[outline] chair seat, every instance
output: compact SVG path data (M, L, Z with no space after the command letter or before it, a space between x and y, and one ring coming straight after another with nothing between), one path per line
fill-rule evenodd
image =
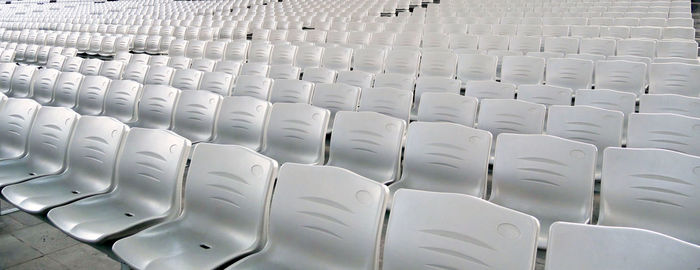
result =
M148 211L149 208L143 207L143 201L139 202L133 201L130 204L128 198L120 198L120 194L110 193L85 199L72 204L52 209L47 216L50 221L58 228L77 239L86 242L98 242L108 239L130 234L144 227L161 221L168 216L168 208L159 213Z
M250 252L249 247L242 244L249 241L239 239L245 235L233 235L227 231L222 231L212 227L210 231L193 228L198 224L190 224L181 218L175 221L166 223L150 228L130 237L117 241L113 247L114 252L122 259L138 269L213 269L235 258Z
M51 208L72 202L76 200L103 193L108 191L109 187L108 183L101 185L97 182L88 183L67 174L59 174L45 177L6 187L2 191L3 196L10 202L22 210L31 213L39 213L44 212Z
M57 172L46 171L39 169L41 170L33 170L28 166L32 163L26 158L21 158L23 159L7 160L0 163L0 188L8 185L17 183L25 181L34 178L38 177L52 174Z

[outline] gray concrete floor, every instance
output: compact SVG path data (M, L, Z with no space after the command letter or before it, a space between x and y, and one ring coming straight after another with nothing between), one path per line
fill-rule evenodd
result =
M29 214L19 211L14 213L0 217L0 269L13 270L50 270L83 269L99 270L106 269L120 269L120 264L101 252L88 245L78 242L52 226ZM2 209L9 208L10 204L2 200Z

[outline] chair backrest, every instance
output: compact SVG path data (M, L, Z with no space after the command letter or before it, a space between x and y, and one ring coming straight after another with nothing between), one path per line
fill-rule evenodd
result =
M486 99L513 99L515 96L516 87L514 84L497 82L493 81L471 81L467 83L465 89L465 95L477 98L481 100Z
M55 107L50 107L46 106L40 108L32 125L28 140L28 147L27 154L22 158L28 160L27 169L34 175L39 175L54 174L60 172L65 166L65 159L70 139L73 133L74 127L80 116L69 108Z
M650 70L649 91L650 94L675 94L693 97L700 97L700 65L695 64L673 63L653 63Z
M222 98L221 95L206 91L182 91L174 112L172 126L172 130L178 134L194 142L210 141L215 132L216 122Z
M166 85L170 85L172 80L175 73L175 69L167 66L153 66L149 68L149 69L144 80L144 84Z
M275 45L271 53L271 57L270 62L271 65L293 65L295 60L298 47L293 45Z
M330 113L328 110L307 104L297 103L277 103L272 106L268 123L264 147L261 153L273 158L281 164L288 162L307 164L323 164L325 160L325 141Z
M602 166L604 149L608 147L621 147L623 134L625 117L622 112L609 110L582 105L577 106L553 106L549 108L547 123L547 134L556 136L567 139L595 145L598 150L598 154L596 170L598 177Z
M239 74L241 67L241 62L234 61L230 60L224 60L226 61L221 61L216 64L214 71L227 73L233 76L237 76Z
M489 132L451 123L423 122L414 122L409 125L406 138L406 147L404 155L402 175L401 179L390 186L390 190L394 191L403 188L440 192L460 193L482 198L486 197L486 189L488 169L492 138Z
M161 85L147 85L143 87L143 92L139 101L137 111L138 115L137 120L132 126L145 128L162 129L168 129L171 127L172 123L173 114L180 95L181 91L172 87Z
M145 80L146 75L150 66L146 64L138 63L129 63L131 64L127 64L124 70L122 78L124 79L131 80L138 82L143 84Z
M456 54L449 52L424 52L421 59L420 69L419 70L420 76L430 76L451 79L455 78L456 74L456 69L458 60Z
M596 89L610 89L620 91L633 93L637 95L641 95L645 84L647 69L647 64L640 62L634 62L619 60L607 60L603 61L597 61L595 69L596 73L595 80Z
M207 59L221 61L219 60L223 60L225 55L225 51L227 43L223 41L209 41L206 46L205 53L204 57Z
M552 58L547 61L546 74L546 84L570 88L574 91L581 89L590 89L592 85L593 74L594 70L594 61L589 60L566 58Z
M601 187L600 211L598 225L632 227L651 230L696 244L700 243L700 234L697 229L700 223L700 217L696 214L700 208L698 177L700 169L700 157L688 155L668 150L658 149L609 148L605 150Z
M37 70L35 66L24 66L22 65L15 68L11 79L10 94L14 97L28 97L32 96L32 87L33 79Z
M263 246L267 230L269 208L278 168L277 162L242 146L201 143L194 148L185 186L184 205L181 219L196 224L210 224L227 225L221 227L223 233L227 232L233 235L244 235L240 242L246 249L254 250Z
M413 97L412 92L388 87L383 87L379 88L374 88L364 89L360 97L359 107L358 111L371 111L380 113L400 119L408 123L410 119L410 112L412 107Z
M350 70L352 59L353 51L351 48L339 47L335 47L331 48L326 48L323 54L321 61L321 66L332 70L339 71Z
M199 88L199 90L205 90L224 96L230 96L233 88L233 83L234 79L233 75L222 72L207 72L203 74Z
M121 150L121 145L128 132L129 128L117 120L109 117L87 116L83 116L77 122L67 153L67 170L65 174L65 179L72 179L87 183L89 183L97 190L105 192L113 185L114 172L116 168L116 162Z
M168 61L168 66L179 70L182 69L186 69L190 68L192 61L192 59L182 56L171 56L169 63Z
M697 55L698 43L693 40L661 40L657 42L657 46L656 57L675 57L691 59L697 59Z
M331 138L329 159L327 165L342 167L381 183L391 182L400 178L400 161L404 132L406 128L406 122L399 119L373 112L349 112L343 111L336 114L333 133Z
M79 72L81 67L84 60L83 58L75 56L71 57L68 57L61 68L61 71L66 72Z
M376 74L375 81L373 87L376 88L382 88L389 87L402 90L407 91L413 92L415 83L415 76L393 73L385 74Z
M182 193L182 186L184 171L191 146L190 141L168 130L164 130L141 128L132 128L126 138L122 153L117 161L116 186L112 192L114 200L137 200L137 198L148 198L148 203L141 206L144 213L174 216L180 213Z
M56 83L61 72L57 70L53 69L43 69L38 71L37 70L34 80L32 84L32 91L33 93L32 98L42 105L49 104L53 101L54 97L54 87Z
M0 109L0 160L5 159L11 159L18 158L26 153L29 136L35 118L40 106L38 103L30 99L23 99L9 98Z
M113 117L122 122L127 123L133 122L136 120L138 103L141 98L142 90L141 84L128 80L113 80L110 85L110 87L105 97L105 102L103 114L104 115Z
M536 218L474 197L458 194L430 192L406 189L398 191L395 195L386 233L386 241L383 253L383 270L411 269L417 265L437 265L445 269L473 268L518 269L533 269L535 265L535 254L537 250L537 238L539 224Z
M418 121L429 122L449 122L463 125L469 127L474 127L476 119L478 104L478 100L473 97L450 93L425 93L422 97L421 105L418 107L417 118Z
M247 59L248 63L254 63L269 64L270 59L272 52L273 45L266 43L256 43L251 44L248 52Z
M309 82L318 83L331 83L335 82L335 80L337 73L336 71L331 69L325 68L305 68L303 71L302 79Z
M374 48L367 48L361 49L355 51L354 55L353 64L353 70L364 71L369 73L378 74L384 72L384 66L386 51L382 49Z
M363 71L355 70L351 71L348 70L344 71L339 71L336 80L337 83L344 83L353 86L363 88L369 88L373 85L374 79L374 74Z
M416 76L418 72L420 60L421 55L419 50L401 49L395 49L388 52L385 64L385 73L393 73L411 76Z
M182 69L175 72L174 77L172 81L171 86L177 88L181 90L198 90L203 73L203 72L197 70L191 69Z
M264 136L267 125L268 117L271 105L269 102L251 97L245 96L232 96L223 98L216 123L216 134L213 143L224 144L231 144L244 146L258 152L262 148Z
M642 95L640 98L639 113L673 113L691 117L700 118L700 98L671 94L650 94L646 95Z
M562 222L556 222L551 226L549 243L547 248L546 269L551 270L576 269L609 269L632 270L646 270L670 268L677 269L692 269L700 265L700 247L663 234L648 230L635 228L624 228L594 225L590 225ZM643 245L644 249L638 249ZM591 261L590 258L597 258Z
M422 76L417 79L414 99L412 112L416 113L418 109L420 104L421 96L426 93L433 92L449 93L460 94L460 81L455 79L438 77L428 77Z
M100 70L99 75L107 77L113 80L118 80L122 78L122 74L125 67L125 63L121 61L105 61L102 65L102 66Z
M298 48L296 58L293 65L303 69L311 67L320 67L322 58L324 52L324 48L322 47L312 45L302 46Z
M656 40L642 39L625 39L617 41L617 56L624 56L626 55L642 57L654 58L656 54Z
M103 76L85 76L78 92L78 99L75 107L75 111L82 115L92 115L94 116L99 115L103 112L105 103L105 98L112 81L108 78Z
M12 80L13 74L15 70L18 65L14 63L0 63L0 91L4 94L9 94L11 87Z
M513 36L510 41L508 51L514 51L526 53L531 52L539 52L541 48L542 42L542 38L539 36Z
M95 58L91 59L86 59L83 63L82 68L81 66L80 73L81 73L85 75L99 75L99 74L103 61L99 59L93 59Z
M330 110L329 130L331 130L333 125L335 114L339 111L356 111L359 103L360 98L361 88L341 83L335 83L331 84L316 84L312 97L311 104L315 106Z
M544 40L544 52L557 52L567 54L575 54L579 52L579 39L574 37L545 37Z
M232 95L237 96L249 96L257 98L263 100L269 100L270 94L270 90L272 86L273 82L271 79L259 76L241 75L236 80L236 86L234 87Z
M241 62L245 62L247 57L248 51L251 42L244 40L234 40L227 43L225 53L223 59L236 61Z
M626 117L635 112L635 103L636 95L632 93L618 91L606 89L599 89L595 90L581 90L576 93L575 105L583 105L596 107L611 110L622 111Z
M489 131L496 137L501 133L538 134L543 132L546 110L546 106L525 101L509 99L487 99L481 101L477 123L477 128Z
M284 103L310 103L311 97L313 93L314 84L310 82L292 79L279 79L281 80L276 80L271 89L270 98L270 102L275 103L281 102Z
M269 241L261 252L273 261L282 261L299 260L297 266L301 268L320 268L376 269L378 265L380 235L385 213L388 191L384 186L344 169L326 166L314 166L289 163L281 166L270 211ZM292 246L302 247L292 252L281 251ZM321 216L330 218L309 218ZM317 258L327 258L321 262ZM355 248L348 249L349 245Z
M523 84L542 84L544 78L545 62L544 58L529 56L504 56L501 72L501 82L506 83L511 83L516 85Z
M75 72L62 72L59 76L54 89L54 98L51 104L53 106L57 106L69 108L73 108L76 104L79 91L85 76L79 73Z
M457 78L462 81L462 86L471 81L495 81L498 61L498 57L496 56L471 54L463 54L458 56Z
M666 149L697 156L700 156L700 125L700 118L690 117L676 114L662 113L639 113L630 115L627 142L628 147L641 148L657 148Z
M547 106L554 105L571 105L573 92L570 88L548 85L520 85L518 88L518 92L517 99L534 103L542 104Z
M594 54L608 56L615 55L616 47L616 39L600 38L583 38L580 42L580 54Z
M590 221L593 212L594 180L596 149L594 145L569 140L549 135L502 134L498 136L496 143L495 158L493 166L492 189L489 201L537 217L541 224L538 245L542 248L546 247L549 226L556 221L565 221L581 223L586 223Z

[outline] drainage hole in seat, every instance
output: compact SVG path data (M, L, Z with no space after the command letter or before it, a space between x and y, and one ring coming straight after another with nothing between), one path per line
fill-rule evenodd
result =
M32 172L27 174L31 175L29 176L36 176L36 173Z
M128 217L132 217L135 216L131 213L128 212L123 214Z
M71 191L72 194L80 194L80 192L76 190Z
M209 245L205 244L200 244L199 246L204 249L210 249L211 247Z

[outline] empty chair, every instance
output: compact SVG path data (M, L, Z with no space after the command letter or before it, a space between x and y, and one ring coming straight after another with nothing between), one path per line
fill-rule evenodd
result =
M401 179L388 186L392 193L404 188L440 192L460 193L482 198L486 195L487 176L492 137L489 132L451 123L415 122L410 124L407 132Z
M85 76L79 73L75 72L62 72L59 76L54 87L54 98L50 106L56 106L70 108L75 107L82 82Z
M336 80L337 83L343 83L354 86L362 88L368 88L372 86L374 81L374 74L362 71L356 70L350 71L339 71Z
M271 57L270 62L271 65L290 65L294 64L295 59L298 47L291 45L275 45L271 53Z
M10 90L9 93L14 97L18 97L23 98L32 96L32 87L33 79L37 70L36 67L30 66L26 66L20 65L15 68L11 78Z
M131 64L136 64L134 63L143 64L148 64L148 63L150 60L150 55L144 54L132 54L130 58L128 63Z
M450 36L450 43L449 47L454 50L457 49L471 49L476 50L478 46L478 39L479 37L475 35L459 34L453 34L451 35Z
M465 91L465 95L468 96L475 97L479 99L511 99L515 97L516 86L514 84L491 81L471 81L466 84Z
M37 113L29 134L26 153L19 158L0 161L0 187L21 182L33 178L60 173L65 167L64 163L69 141L72 135L75 124L79 120L79 115L68 108L52 107L41 107ZM36 108L29 103L29 108L24 108L30 113ZM20 129L15 124L11 130Z
M270 59L272 52L273 45L265 43L252 43L248 51L247 60L250 63L254 63L269 64Z
M12 159L16 159L21 157L26 153L30 132L35 118L40 105L32 99L24 99L8 98L0 108L0 163L5 160Z
M364 49L355 50L354 54L353 65L353 70L364 71L369 73L378 74L384 72L384 64L386 52L382 49L372 48L366 48Z
M517 26L517 35L522 36L541 36L542 34L542 26L538 25L521 24Z
M235 40L227 43L226 48L224 55L224 60L231 60L241 62L245 62L248 52L250 44L248 41L242 40Z
M698 47L698 43L693 40L661 40L657 41L656 52L656 57L675 57L691 59L697 60Z
M75 56L73 57L68 57L65 61L61 69L61 71L66 72L79 72L83 63L84 59L80 57Z
M302 46L298 48L295 60L293 65L303 69L313 67L320 67L324 49L323 47L314 46L310 45L308 46Z
M187 178L194 181L187 181L185 185L183 213L174 220L158 225L116 242L112 250L128 264L143 269L167 269L173 267L183 269L215 268L233 259L248 254L264 245L266 215L277 171L277 163L273 160L240 146L223 146L211 144L201 144L195 148ZM208 221L228 225L216 227L199 226L197 237L192 234L191 224L205 225ZM155 248L164 245L180 248L170 249ZM232 192L242 196L231 197ZM174 261L173 256L179 258Z
M272 106L269 117L266 137L264 147L261 152L265 155L274 159L281 164L288 162L307 164L323 164L325 160L325 145L326 131L330 115L329 111L325 109L307 104L295 103L277 103Z
M422 57L419 72L420 76L426 76L439 77L444 78L451 79L455 78L455 75L457 63L457 55L449 52L425 52Z
M204 56L206 59L215 60L219 61L224 59L225 51L227 43L223 41L208 41L205 50L205 54Z
M351 112L343 111L336 114L333 133L331 138L329 159L327 165L342 167L381 183L390 183L400 178L400 161L403 135L406 127L406 122L374 112Z
M126 80L113 80L110 85L110 87L106 94L105 98L103 115L109 116L125 123L130 123L136 121L137 111L136 111L142 92L142 86L137 82Z
M605 150L604 167L601 183L600 214L597 225L628 227L632 227L656 231L695 244L700 243L700 235L697 230L700 219L696 214L698 210L697 198L698 190L698 168L700 164L699 157L661 149L653 149L609 148Z
M170 85L171 82L175 73L175 69L165 66L153 66L148 69L148 71L144 80L144 84L168 85Z
M565 87L570 88L575 91L579 89L589 89L592 87L592 83L594 68L594 62L590 60L563 58L552 58L547 61L546 68L546 83L549 85Z
M617 43L617 56L634 56L643 57L654 58L656 54L656 40L636 39L629 39L625 40L619 40Z
M635 228L624 228L595 225L590 225L562 222L556 222L551 226L549 242L547 248L546 268L551 270L572 269L578 270L607 268L625 270L647 270L667 268L682 269L691 269L699 264L700 247L657 232ZM638 249L643 245L644 249Z
M78 91L77 103L74 109L77 112L82 115L91 115L95 116L103 113L105 102L105 97L112 81L108 78L101 76L86 76L83 81Z
M1 92L6 95L10 93L11 85L13 75L15 68L19 66L14 63L0 63L0 92Z
M268 78L257 76L253 76L243 75L236 78L236 85L233 91L232 95L237 96L251 96L263 100L269 100L271 85L272 87L272 80Z
M120 80L125 67L125 63L121 61L104 61L101 67L99 74L100 76L104 76L113 80Z
M489 201L511 209L535 216L540 221L540 231L538 237L538 247L542 248L546 247L550 225L557 221L563 221L581 223L588 223L592 217L593 207L594 172L596 155L596 147L590 144L578 142L547 135L502 134L497 137L495 157L493 168L492 189ZM524 197L520 194L529 194Z
M145 81L145 79L149 69L149 66L145 64L136 63L127 64L124 70L122 78L125 79L135 81L143 84Z
M466 86L467 83L471 81L495 81L498 62L498 56L469 54L469 55L458 55L457 74L457 78L462 81L462 86Z
M207 72L203 74L199 87L199 90L204 90L219 94L219 95L226 96L231 95L234 77L232 75L222 72Z
M696 65L680 63L653 63L650 68L649 93L652 94L675 94L693 97L700 97L700 65Z
M86 116L80 118L76 125L72 141L68 147L66 161L67 165L65 170L59 174L42 177L5 188L3 194L5 198L24 211L32 213L42 213L53 207L58 206L91 196L107 192L112 187L114 170L122 141L128 130L126 126L117 120L105 117L98 117Z
M622 112L580 105L581 106L550 106L547 121L547 134L556 136L567 139L595 145L598 149L598 153L596 169L596 178L599 179L603 161L603 156L604 150L608 147L621 147L625 116Z
M397 118L405 121L408 123L413 100L413 95L411 92L388 87L382 87L378 88L374 88L364 89L360 98L359 107L358 111L373 111Z
M537 36L513 36L510 41L508 51L514 51L526 53L531 52L539 52L541 48L541 44L542 42L541 37Z
M222 97L218 94L206 91L182 91L174 111L172 126L173 131L194 143L202 142L211 140L214 134L215 122L217 118Z
M190 40L187 45L185 52L185 56L192 59L199 59L204 57L204 53L206 46L207 41L199 40Z
M44 105L49 104L53 102L54 96L54 87L56 83L61 72L55 69L42 69L35 72L34 80L31 87L33 93L32 98L40 104Z
M644 63L619 60L606 60L604 61L597 61L595 69L596 74L595 79L595 85L597 89L608 89L637 94L637 96L641 95L644 87L647 71L647 65Z
M172 87L161 85L147 85L143 87L143 92L138 103L137 112L137 121L129 123L131 127L138 127L156 129L170 129L172 122L172 117L181 92L180 90Z
M288 103L310 103L310 102L314 87L314 84L310 82L297 80L282 79L280 80L276 80L271 89L270 98L270 102L274 104L279 102Z
M517 99L549 106L552 105L571 105L573 92L571 88L549 85L519 85L518 90Z
M662 38L665 39L680 39L691 40L695 39L695 29L692 27L664 27L663 30Z
M391 50L387 55L385 66L385 73L391 73L400 74L410 76L415 76L418 74L418 70L420 61L420 53L418 50L400 49Z
M683 115L691 117L700 118L700 98L671 94L651 94L640 96L639 113L671 113Z
M478 99L468 96L462 96L458 94L437 92L430 92L422 95L421 104L418 108L417 117L417 121L432 122L449 122L464 125L468 127L473 127L476 119L478 104Z
M385 87L389 87L412 92L414 89L414 85L415 81L413 76L398 74L378 74L375 78L374 87L376 88Z
M321 61L321 66L325 67L325 68L337 71L349 70L350 69L353 52L352 48L338 47L332 48L326 48L323 54Z
M271 104L266 101L246 96L232 96L223 98L217 120L216 119L215 138L212 142L219 144L231 144L244 146L258 152L262 148L264 136Z
M630 28L630 38L651 39L661 39L662 29L661 27L645 26L641 26L639 27L634 27Z
M297 269L311 269L319 267L325 269L378 269L379 237L384 219L386 203L388 194L386 187L342 168L326 166L315 166L296 164L286 164L281 167L274 193L274 199L271 204L268 242L262 250L237 262L226 269L280 269L284 268ZM293 266L287 266L285 262L297 261ZM357 248L348 250L348 243ZM290 247L295 247L291 253ZM330 218L316 218L321 216Z
M600 26L588 25L584 25L586 26L571 26L570 31L571 29L571 36L573 37L590 38L595 38L599 37L600 33Z
M507 50L509 43L509 36L488 35L484 35L479 37L479 41L478 48L480 50L486 51L493 50Z
M491 132L495 138L501 133L538 134L543 133L546 110L546 106L542 105L520 100L508 99L485 99L481 101L477 123L477 128Z
M506 83L511 83L516 85L525 84L542 84L544 78L545 62L544 58L528 56L504 56L501 71L501 82Z
M338 111L356 111L359 103L361 88L342 83L334 83L332 84L316 84L313 93L311 104L318 107L324 108L330 111L329 125L328 130L331 131L333 126L335 115Z
M664 113L639 113L630 115L628 133L627 146L635 148L658 148L672 150L691 155L700 156L700 135L697 131L700 125L700 118L697 118L674 114Z
M99 59L88 59L84 60L80 70L80 73L87 76L92 75L99 75L99 74L103 61Z
M204 72L212 72L214 69L217 62L216 60L206 59L196 59L194 60L193 60L190 66L191 69L193 69Z
M610 26L606 27L601 27L600 33L600 37L608 38L612 38L621 40L622 39L626 39L630 37L630 27L628 26Z
M171 57L168 66L178 70L182 69L186 69L190 68L192 61L192 59L182 56L173 56L175 57Z
M423 34L422 43L422 48L434 48L447 49L449 45L449 36L445 34L436 32L427 32ZM472 34L477 34L478 36L477 32Z
M575 54L579 52L579 39L574 37L548 37L544 39L544 52L557 52L567 54Z
M232 61L227 60L218 62L217 63L214 69L215 72L222 72L236 76L239 74L241 67L241 63L236 61Z
M131 234L148 225L179 215L182 192L182 177L191 145L189 141L169 131L149 129L134 128L129 133L124 143L124 147L117 164L114 188L111 192L87 198L65 206L54 208L48 212L47 217L58 228L75 238L87 242L99 242L119 236ZM150 203L144 204L134 198L148 198Z
M386 232L386 241L383 254L383 270L410 269L418 265L436 265L449 269L475 269L489 267L500 269L534 269L537 250L537 238L539 223L535 217L487 202L481 199L459 194L420 191L405 189L397 192L394 198L393 205Z
M302 80L317 83L333 83L335 80L337 74L334 70L326 68L305 68L303 71Z
M203 72L197 70L191 69L182 69L180 70L176 70L174 74L173 78L171 82L171 86L177 88L181 90L198 90L200 82L203 75Z

